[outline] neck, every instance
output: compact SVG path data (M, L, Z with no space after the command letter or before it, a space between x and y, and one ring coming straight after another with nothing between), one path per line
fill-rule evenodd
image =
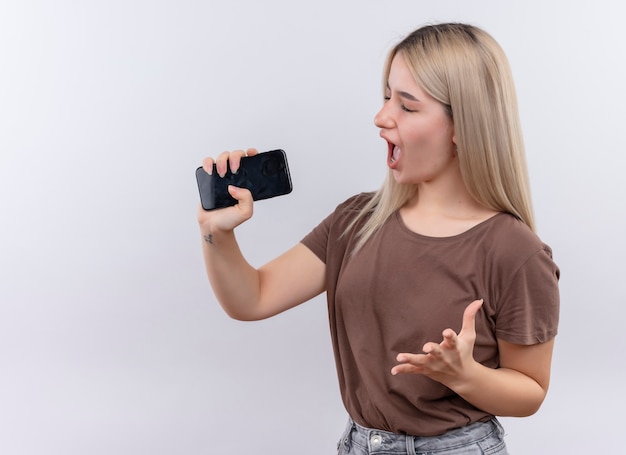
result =
M427 182L423 182L417 185L417 190L414 196L409 200L405 206L407 209L430 213L442 213L440 214L453 213L459 215L465 212L472 212L483 208L470 194L463 182L459 171L456 175L450 175L436 181Z
M416 194L401 208L400 213L407 227L417 233L437 237L457 235L484 221L492 216L497 212L482 205L471 196L460 177L456 179L451 179L446 182L425 182L419 184Z

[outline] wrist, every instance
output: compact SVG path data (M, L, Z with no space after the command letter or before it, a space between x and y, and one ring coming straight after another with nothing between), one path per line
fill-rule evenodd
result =
M469 363L464 366L461 372L449 381L445 385L461 396L472 393L473 390L477 387L481 387L481 371L486 367L473 359Z
M234 230L230 229L225 230L218 227L207 225L209 224L200 224L200 230L201 236L203 240L203 243L211 245L215 243L216 240L225 239L225 238L234 237Z

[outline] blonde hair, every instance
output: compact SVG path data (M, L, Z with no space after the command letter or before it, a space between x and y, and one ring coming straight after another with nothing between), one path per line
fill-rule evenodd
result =
M411 33L390 51L386 63L383 82L385 87L393 58L401 52L417 83L430 95L441 103L453 121L461 175L468 191L481 205L496 211L510 213L535 230L524 148L514 85L508 61L501 47L488 33L474 26L456 23L445 23L423 27ZM355 253L387 219L394 212L405 204L417 191L417 186L397 184L390 171L383 185L346 230L352 229L363 217L370 215L358 233L359 239L355 248Z

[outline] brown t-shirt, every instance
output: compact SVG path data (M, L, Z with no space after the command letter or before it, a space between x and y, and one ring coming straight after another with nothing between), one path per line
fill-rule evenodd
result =
M441 342L444 328L460 331L463 311L474 299L483 298L484 303L476 318L477 339L474 350L475 360L493 369L499 366L497 339L527 345L548 341L557 334L559 306L558 282L559 271L552 259L551 250L528 227L511 215L500 213L459 235L441 238L423 236L409 230L396 211L355 256L351 254L360 225L342 237L346 227L372 195L363 193L346 201L301 241L326 264L326 285L330 325L341 394L348 413L358 424L387 431L424 436L436 435L471 423L491 419L491 415L474 407L445 386L422 375L390 375L398 352L420 353L425 342Z

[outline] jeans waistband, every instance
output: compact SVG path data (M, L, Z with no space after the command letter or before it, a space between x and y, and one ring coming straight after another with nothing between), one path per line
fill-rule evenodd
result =
M442 435L429 437L424 437L394 433L363 427L350 419L348 425L352 425L351 437L353 442L363 447L369 447L370 453L376 453L378 448L381 453L405 453L412 454L466 446L477 442L490 436L495 432L503 435L504 431L498 420L494 418L486 422L476 422L464 427L452 430Z

